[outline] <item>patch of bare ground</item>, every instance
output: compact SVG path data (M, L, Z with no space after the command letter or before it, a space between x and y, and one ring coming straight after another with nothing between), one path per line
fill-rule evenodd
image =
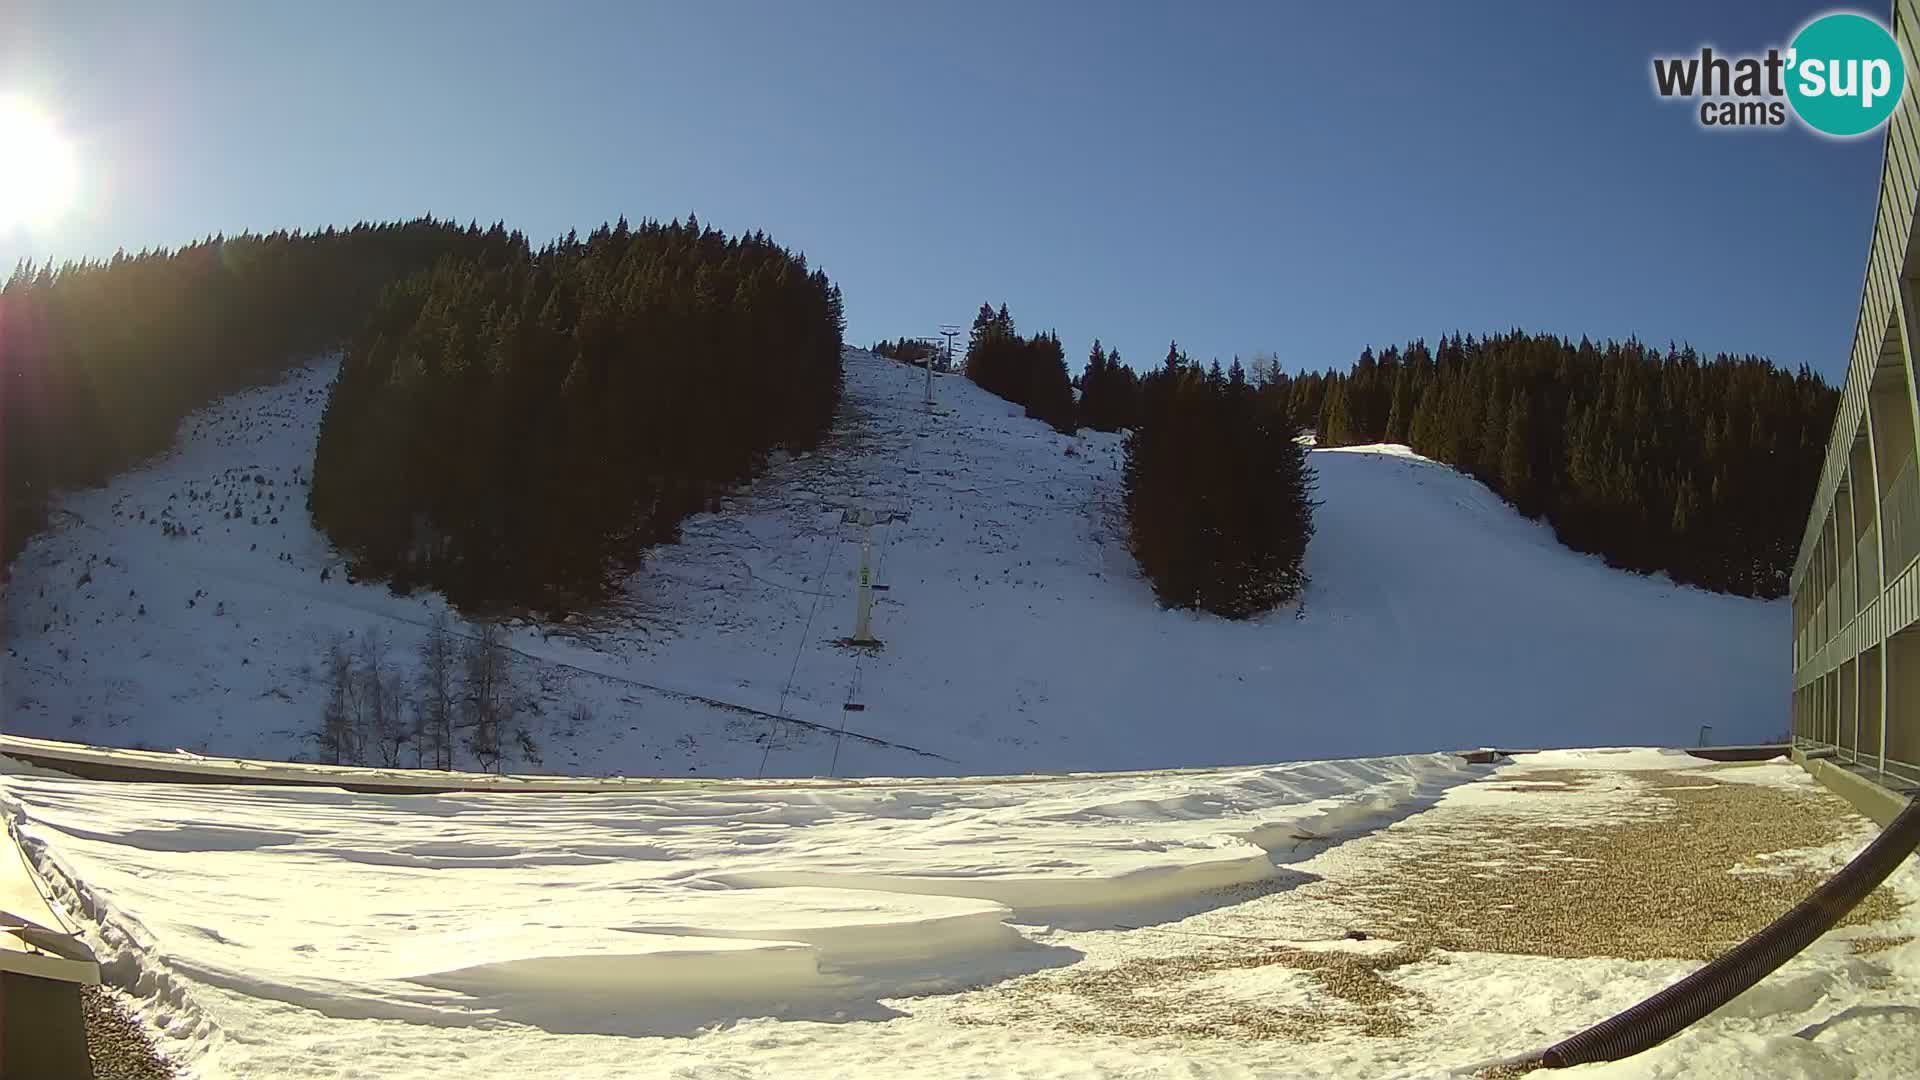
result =
M96 1080L166 1080L176 1075L172 1065L157 1050L141 1026L111 993L99 986L84 986L81 991L84 1025L88 1050Z
M1894 936L1863 936L1852 939L1850 945L1855 955L1873 955L1906 945L1915 939L1910 935L1896 935Z
M1367 914L1379 935L1440 949L1567 957L1710 959L1743 940L1795 905L1822 882L1827 874L1767 856L1834 843L1844 837L1855 812L1825 790L1715 781L1699 773L1645 772L1632 774L1643 787L1632 814L1597 812L1591 822L1559 817L1548 823L1495 814L1430 814L1418 829L1404 829L1389 872L1353 885L1346 900ZM1877 923L1898 913L1899 902L1884 886L1867 897L1841 925ZM1528 779L1565 783L1570 789L1622 775L1564 771L1528 773Z
M1396 1037L1410 1031L1409 1010L1420 1008L1420 996L1381 977L1383 973L1426 958L1427 949L1399 944L1384 952L1363 953L1253 944L1239 947L1215 947L1176 956L1138 959L1103 968L1080 967L1037 975L1011 983L995 1002L991 1015L964 1012L955 1019L962 1024L1001 1023L1038 1026L1079 1034L1146 1038L1159 1037L1314 1040L1334 1029L1349 1029L1374 1037ZM1278 966L1302 972L1311 984L1307 1003L1271 1005L1206 991L1202 984L1219 973Z

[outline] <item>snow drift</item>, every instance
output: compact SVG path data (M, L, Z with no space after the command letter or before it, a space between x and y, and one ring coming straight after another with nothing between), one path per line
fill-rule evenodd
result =
M1282 866L1303 845L1420 810L1453 786L1488 772L1448 754L1163 775L831 786L770 783L640 793L372 795L317 788L100 783L26 770L0 779L0 814L59 897L95 925L109 979L178 1006L158 1024L193 1056L274 1026L281 1005L312 1014L311 1021L388 1020L451 1028L512 1024L570 1033L686 1035L708 1024L756 1016L885 1015L881 998L950 989L1072 961L1074 951L1033 943L1017 925L1135 926L1230 901L1226 886L1282 888L1299 877Z

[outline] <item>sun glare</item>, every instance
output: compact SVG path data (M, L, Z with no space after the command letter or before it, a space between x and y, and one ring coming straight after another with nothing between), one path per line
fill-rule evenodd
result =
M71 206L76 193L77 169L72 148L49 115L21 98L0 97L0 231L21 227L35 228L53 225Z

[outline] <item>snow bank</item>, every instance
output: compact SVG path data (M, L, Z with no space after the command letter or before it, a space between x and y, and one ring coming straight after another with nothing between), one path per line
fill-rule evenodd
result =
M1585 748L1538 751L1524 754L1517 759L1526 769L1586 769L1604 771L1639 771L1701 768L1705 762L1682 749L1635 747L1593 747Z
M332 1020L388 1020L461 1029L505 1023L570 1033L687 1034L707 1024L756 1016L881 1015L886 996L948 989L1066 962L1078 954L1029 940L1021 925L1133 925L1224 902L1221 887L1299 881L1283 864L1316 841L1416 811L1487 771L1448 754L1184 773L953 782L716 784L649 793L376 795L321 788L99 783L29 772L0 776L0 807L32 860L73 908L87 914L112 980L175 1001L168 1023L195 1060L271 1031L286 1005Z

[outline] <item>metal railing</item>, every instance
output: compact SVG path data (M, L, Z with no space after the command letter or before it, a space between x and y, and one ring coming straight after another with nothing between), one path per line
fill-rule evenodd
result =
M1859 771L1895 790L1909 790L1920 789L1920 762L1903 761L1889 753L1883 763L1875 746L1870 744L1857 750L1834 740L1840 734L1836 729L1823 737L1818 734L1795 734L1794 746L1804 751L1817 751L1827 753L1836 761L1853 766Z
M1920 701L1912 700L1911 692L1903 706L1899 680L1888 679L1886 701L1880 701L1880 674L1876 665L1862 666L1856 706L1853 668L1847 664L1797 690L1792 712L1793 744L1801 750L1823 754L1894 790L1920 791L1920 719ZM1853 660L1851 664L1866 664L1865 656Z
M1920 468L1910 455L1898 470L1881 506L1882 523L1885 530L1886 563L1889 577L1895 576L1920 555Z
M1878 596L1882 584L1879 578L1879 559L1878 534L1874 526L1870 523L1856 544L1853 560L1853 564L1856 574L1855 611L1864 608L1869 601Z

